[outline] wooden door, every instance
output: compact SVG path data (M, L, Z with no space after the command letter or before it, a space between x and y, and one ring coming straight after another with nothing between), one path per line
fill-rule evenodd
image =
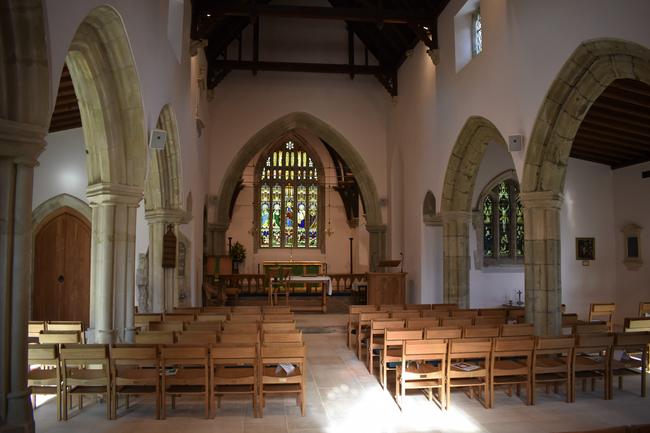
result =
M69 320L82 321L88 327L89 319L90 272L91 231L89 222L78 212L70 208L63 208L55 211L37 227L34 249L34 288L32 296L32 320Z

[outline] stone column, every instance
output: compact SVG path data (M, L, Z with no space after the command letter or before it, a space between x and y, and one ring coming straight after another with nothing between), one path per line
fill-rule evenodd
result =
M444 290L443 299L445 303L457 303L460 308L469 308L469 275L470 265L469 242L469 228L472 220L472 216L471 212L458 211L447 211L442 213L443 227L443 267L444 271L443 280Z
M537 335L559 335L561 331L561 277L560 268L561 264L560 249L560 211L563 200L563 195L551 192L540 191L520 194L520 198L524 208L525 234L525 294L526 320L535 325L535 331Z
M135 274L135 240L136 210L142 198L142 189L135 187L117 184L99 183L88 187L87 195L92 211L91 280L91 293L90 318L91 326L89 338L95 343L132 342L135 331L134 324Z
M175 306L178 306L178 293L177 268L162 268L163 238L169 225L173 226L178 239L177 228L178 224L183 220L184 215L184 211L180 209L156 209L146 211L145 217L148 223L149 229L149 280L148 278L150 304L148 307L150 311L158 313L167 311L171 312Z
M222 255L227 254L226 245L226 233L228 228L228 224L217 223L215 224L208 224L208 249L205 255Z
M33 171L37 157L44 145L45 129L31 125L0 119L0 310L0 431L34 432L34 419L27 384L27 328L30 310L28 289L31 258Z
M370 257L369 268L370 272L378 272L378 265L379 261L386 258L387 241L386 240L387 226L382 224L380 225L365 225L369 233L369 251Z

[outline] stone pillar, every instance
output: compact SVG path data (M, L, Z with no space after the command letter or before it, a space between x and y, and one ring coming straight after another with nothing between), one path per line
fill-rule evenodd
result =
M45 129L31 125L0 119L0 319L0 431L34 432L34 419L27 384L27 328L30 310L28 289L30 280L29 276L31 267L33 168L36 164L36 159L44 144Z
M563 200L563 195L551 192L541 191L537 192L521 193L520 198L524 208L525 234L525 294L526 320L535 325L535 331L537 335L559 335L561 331L561 277L560 268L561 264L560 239L560 211Z
M177 229L178 225L183 219L184 215L184 211L180 209L156 209L146 211L145 215L149 228L149 280L148 278L150 304L148 307L148 311L159 313L162 312L171 312L175 306L178 306L178 290L177 267L173 268L162 268L163 238L169 225L173 226L178 239Z
M386 258L387 242L386 237L387 229L387 225L365 225L369 233L369 252L370 256L369 267L370 272L375 272L379 270L378 265L379 261Z
M87 195L92 211L91 279L90 332L89 338L96 343L131 342L135 333L134 322L135 276L135 240L136 210L142 198L142 189L135 187L116 184L99 183L88 187Z
M469 228L472 220L472 216L471 212L458 211L447 211L442 213L443 227L443 268L444 270L443 281L444 288L443 299L445 303L457 303L460 308L469 308L469 275L470 265L469 242Z
M215 224L208 224L208 249L205 255L210 255L214 256L227 254L226 245L226 233L228 228L228 224L217 223Z

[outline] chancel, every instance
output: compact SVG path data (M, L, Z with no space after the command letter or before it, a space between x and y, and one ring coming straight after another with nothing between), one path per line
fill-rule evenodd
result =
M650 432L647 371L650 366L650 43L648 1L340 0L0 0L0 433L72 431L359 432Z

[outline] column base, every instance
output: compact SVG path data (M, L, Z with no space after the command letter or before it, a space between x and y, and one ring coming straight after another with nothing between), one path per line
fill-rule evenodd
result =
M95 344L110 344L116 341L116 330L110 329L112 330L107 330L97 329L95 332Z
M135 341L136 328L128 328L124 331L125 333L124 338L126 343L134 343Z
M9 393L7 396L7 423L0 427L0 432L5 433L19 433L31 433L35 431L35 427L33 415L33 411L30 398L31 393L27 390L19 392Z

